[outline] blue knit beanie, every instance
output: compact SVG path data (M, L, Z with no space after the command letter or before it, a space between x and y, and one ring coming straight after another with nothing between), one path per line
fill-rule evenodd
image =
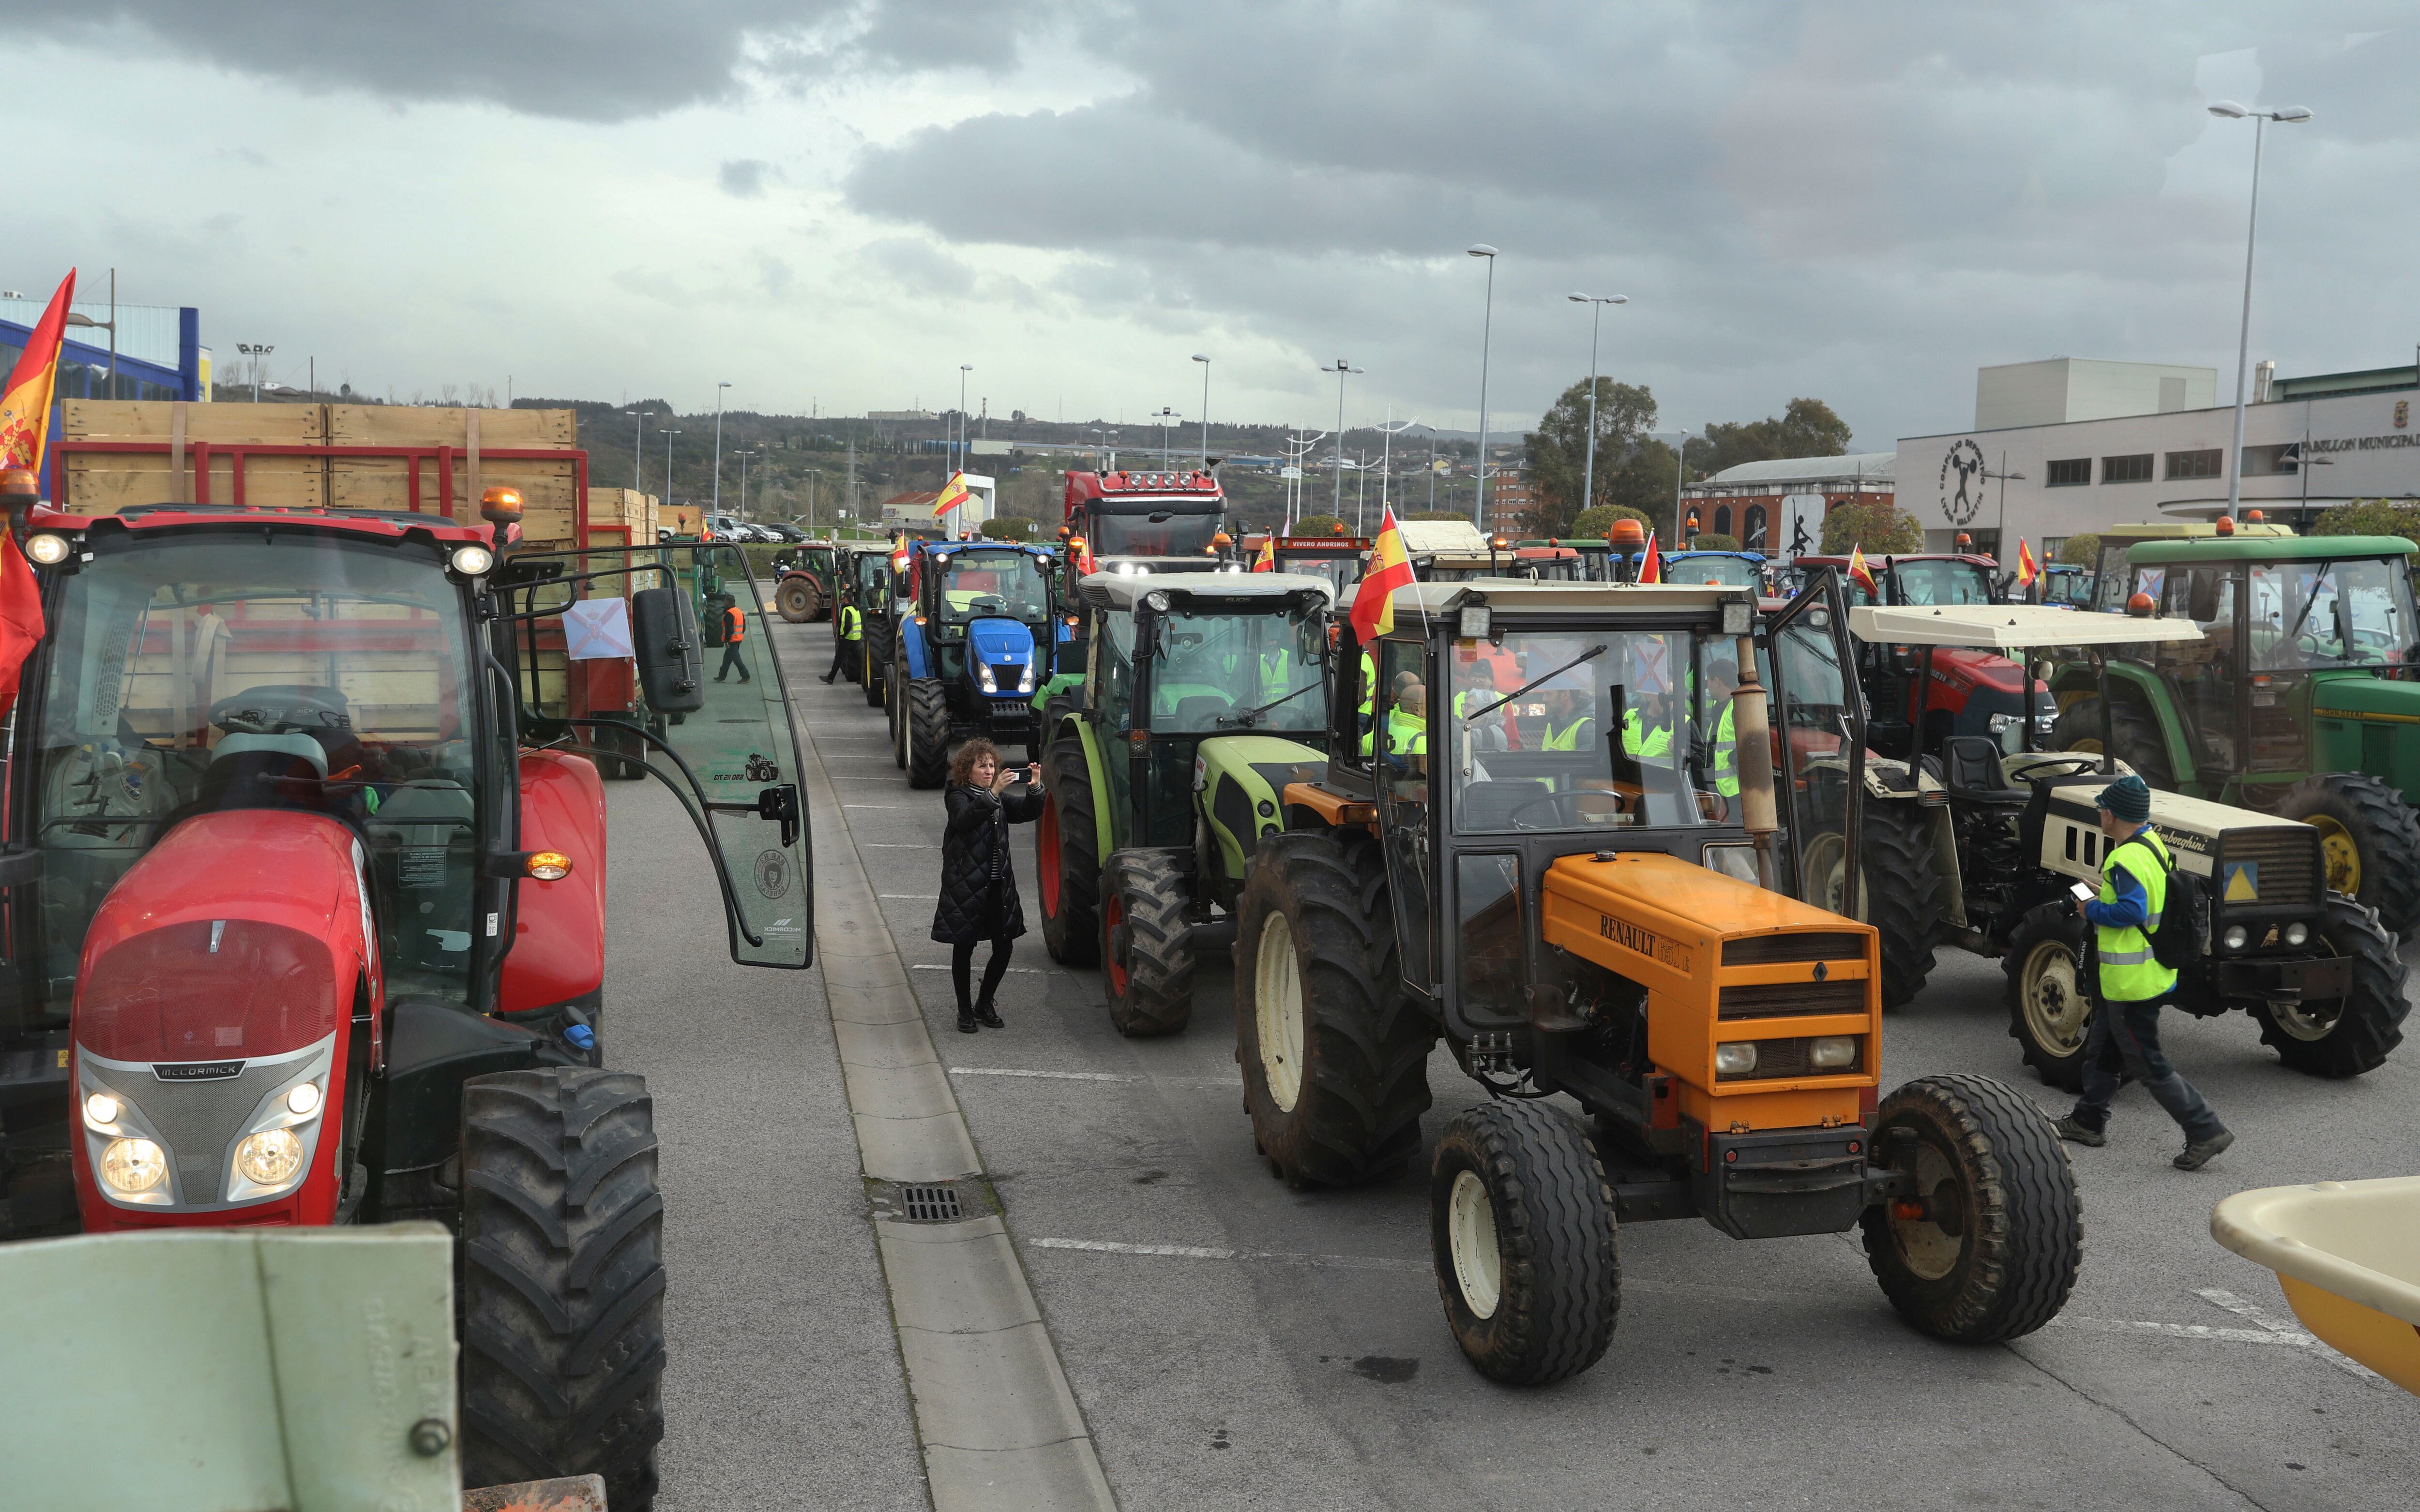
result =
M2149 821L2150 810L2150 792L2140 777L2129 774L2107 786L2098 795L2097 806L2123 821L2138 824Z

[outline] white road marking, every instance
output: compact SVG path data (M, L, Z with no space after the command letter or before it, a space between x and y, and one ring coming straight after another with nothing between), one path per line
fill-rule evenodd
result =
M841 804L844 810L928 810L928 805L861 803Z
M1165 1085L1195 1086L1233 1088L1241 1086L1240 1077L1187 1076L1165 1076L1082 1072L994 1068L950 1067L949 1074L966 1076L994 1076L1124 1083L1154 1083Z
M926 842L861 842L857 843L859 849L873 848L904 848L931 849L937 848Z
M1142 1257L1274 1263L1306 1267L1372 1270L1422 1273L1430 1272L1430 1263L1387 1257L1320 1255L1168 1244L1139 1244L1111 1242L1052 1238L1038 1238L1028 1242L1030 1247Z

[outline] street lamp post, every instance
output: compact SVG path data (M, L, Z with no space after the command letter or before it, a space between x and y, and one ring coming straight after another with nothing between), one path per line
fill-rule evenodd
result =
M1597 391L1598 331L1603 305L1627 303L1626 296L1602 297L1575 292L1566 296L1570 301L1590 303L1591 307L1591 342L1589 386L1588 433L1584 469L1584 482L1581 510L1593 506L1593 460L1597 439L1596 423Z
M966 467L966 423L967 419L966 401L968 376L971 371L971 363L961 363L960 367L961 377L961 400L957 416L958 444L956 450L956 471L963 472Z
M720 459L720 437L721 425L722 392L732 386L728 381L717 383L713 474L713 480L711 492L713 512L719 514Z
M1466 249L1468 255L1485 259L1487 264L1486 295L1483 314L1481 379L1480 401L1480 421L1474 501L1474 522L1482 532L1486 531L1484 485L1486 466L1488 356L1492 333L1492 281L1497 248L1479 242Z
M635 412L636 431L634 445L634 491L644 492L644 458L645 412L643 407Z
M747 473L749 459L755 454L748 449L740 449L734 452L741 467L739 492L737 505L737 518L743 523L748 520L746 498Z
M1421 422L1416 417L1398 425L1391 419L1391 406L1388 410L1386 423L1382 424L1381 508L1383 520L1388 505L1388 486L1391 474L1391 440L1393 436L1419 425ZM1357 511L1356 535L1364 533L1365 520Z
M669 427L665 430L664 480L663 503L668 504L672 502L674 457L674 439L682 432L676 427ZM701 530L700 534L702 539L705 532Z
M1362 374L1364 370L1351 366L1347 361L1340 357L1331 364L1322 364L1320 371L1336 373L1339 383L1338 424L1335 449L1335 473L1331 514L1341 517L1341 483L1343 465L1342 448L1343 429L1344 382L1346 376Z
M1203 471L1207 471L1207 405L1209 391L1211 357L1206 354L1195 353L1190 360L1202 364L1203 370L1202 403L1201 420L1202 442L1200 455L1200 463Z
M1675 533L1685 548L1689 544L1690 538L1685 532L1683 496L1685 482L1685 445L1690 432L1684 427L1679 431L1679 439L1675 445L1676 457L1675 515L1674 522Z
M2231 119L2253 118L2257 124L2247 227L2246 260L2239 339L2239 362L2234 409L2232 443L2226 464L2228 479L2227 517L2232 520L2240 514L2242 461L2247 392L2248 332L2257 233L2257 199L2261 153L2266 123L2297 124L2312 120L2312 111L2297 105L2266 112L2251 110L2232 101L2221 100L2207 107L2211 115Z
M275 350L272 345L240 343L238 347L239 352L251 359L254 374L255 404L259 403L260 397L262 363Z
M1148 417L1154 420L1161 430L1163 459L1162 471L1171 471L1171 458L1168 433L1171 423L1181 421L1181 417L1170 407L1165 407Z

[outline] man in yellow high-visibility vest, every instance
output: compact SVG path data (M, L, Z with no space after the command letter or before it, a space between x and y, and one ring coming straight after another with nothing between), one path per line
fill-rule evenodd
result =
M2167 1060L2158 1041L2158 1012L2176 989L2178 971L2158 962L2151 944L2167 903L2167 878L2173 864L2164 843L2149 825L2150 792L2140 777L2128 774L2102 790L2098 799L2100 827L2112 845L2103 856L2100 897L2076 907L2091 928L2097 977L2096 1001L2085 1049L2083 1095L2071 1112L2055 1122L2060 1138L2092 1148L2106 1144L2105 1127L2122 1072L2131 1071L2181 1128L2188 1143L2173 1163L2179 1169L2196 1170L2232 1144L2233 1137L2200 1095Z
M833 683L837 677L847 674L853 682L859 663L858 654L862 636L862 623L860 611L854 604L843 602L836 614L833 666L820 680L827 685Z
M1735 665L1729 661L1717 661L1709 666L1706 690L1708 720L1712 733L1706 764L1706 778L1714 792L1727 800L1736 800L1740 792L1732 699L1738 679Z

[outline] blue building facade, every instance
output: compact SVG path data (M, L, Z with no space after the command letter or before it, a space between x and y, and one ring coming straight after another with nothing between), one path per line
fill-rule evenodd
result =
M59 359L50 434L57 435L60 424L59 401L74 398L204 402L209 398L209 351L200 344L197 308L116 304L116 393L110 391L111 352L106 331L70 325ZM0 378L5 378L22 355L47 301L0 295ZM97 322L112 318L108 303L76 301L72 311Z

